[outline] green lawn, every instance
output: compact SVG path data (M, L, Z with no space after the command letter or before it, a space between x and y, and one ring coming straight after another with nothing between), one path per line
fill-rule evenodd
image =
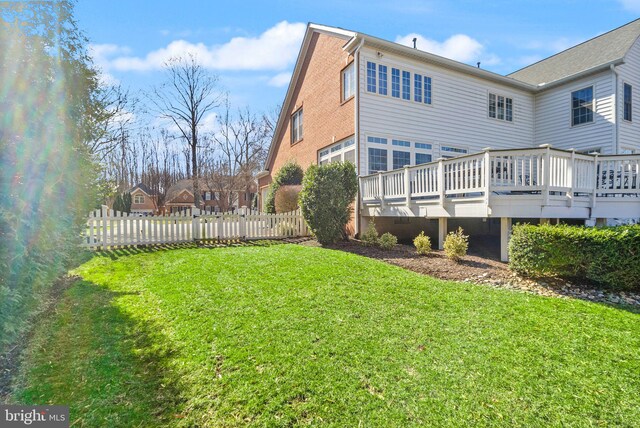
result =
M440 281L353 254L295 245L151 251L120 257L97 256L75 271L84 278L67 291L55 314L40 326L28 351L22 386L13 399L18 402L70 404L73 426L283 426L313 424L341 427L424 426L638 426L640 409L640 315L620 309L579 301L554 299L472 285Z

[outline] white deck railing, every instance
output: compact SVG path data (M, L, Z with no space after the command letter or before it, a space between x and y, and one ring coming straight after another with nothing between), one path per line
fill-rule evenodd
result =
M564 194L571 199L577 196L588 197L595 203L595 198L627 196L640 197L640 155L589 155L547 147L533 149L491 150L476 154L468 155L366 176L360 177L360 192L362 202L366 205L396 202L409 204L422 200L439 200L442 205L447 198L484 197L488 201L489 195L530 194L541 194L546 204L550 195Z

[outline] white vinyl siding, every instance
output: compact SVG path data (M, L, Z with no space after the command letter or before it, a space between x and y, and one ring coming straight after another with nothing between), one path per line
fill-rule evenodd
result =
M624 118L624 101L623 97L624 89L624 84L630 85L633 91L632 96L631 115L632 121L622 120L618 120L618 141L619 153L621 154L625 151L635 151L635 153L640 153L640 122L636 113L635 104L637 105L637 88L640 88L640 40L637 40L625 56L625 63L615 68L619 73L618 82L617 118Z
M612 72L607 71L597 75L585 78L541 92L536 95L535 142L534 146L549 144L555 148L564 149L575 148L578 152L601 146L604 154L612 154L614 133L613 88ZM572 126L571 109L571 92L592 86L594 90L594 102L595 106L593 122L582 126Z
M470 153L478 152L487 147L502 149L533 146L534 103L532 94L434 65L416 61L385 52L383 59L391 71L393 84L393 69L399 70L400 98L393 97L393 85L390 94L384 97L366 92L366 61L376 61L377 51L363 47L360 65L359 114L361 174L367 174L368 147L372 147L366 140L366 135L394 137L414 142L430 142L433 146L431 153L433 161L440 156L439 145L466 147ZM513 99L513 122L508 125L496 120L487 120L487 97L490 92L501 94ZM413 74L421 74L423 78L423 103L413 102ZM424 79L428 75L432 80L431 95L433 100L431 105L425 104ZM407 89L407 97L411 102L402 99Z

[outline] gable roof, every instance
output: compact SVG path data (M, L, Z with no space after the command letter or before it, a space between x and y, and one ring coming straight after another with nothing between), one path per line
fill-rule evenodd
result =
M136 190L140 190L144 193L149 196L152 196L153 194L152 190L146 185L142 183L138 183L130 189L129 189L128 193L132 193Z
M626 54L640 35L640 18L629 23L563 51L555 55L523 68L507 76L534 85L541 85L567 78L586 71L611 64L622 62Z
M193 181L190 179L183 179L178 181L168 188L165 199L168 204L170 202L180 195L183 191L187 191L189 193L193 196Z

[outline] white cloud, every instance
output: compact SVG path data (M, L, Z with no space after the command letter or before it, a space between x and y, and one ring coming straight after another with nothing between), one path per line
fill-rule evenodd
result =
M292 72L282 72L272 77L267 83L271 86L278 87L282 87L288 85L290 81L292 76Z
M496 64L500 62L498 56L485 54L485 48L480 42L464 34L456 34L441 42L427 38L417 33L413 33L406 35L397 37L395 42L412 47L413 45L413 38L417 38L417 49L465 63L481 61L485 64Z
M631 12L636 13L640 13L640 0L619 0L619 2L622 6L625 9Z
M115 45L98 45L98 49L94 51L102 66L106 70L131 71L143 71L159 69L170 58L190 53L195 55L203 66L211 69L222 70L281 70L290 66L295 60L305 31L306 25L302 23L290 23L286 21L282 21L256 37L234 37L224 44L208 46L203 43L194 43L183 40L174 40L165 47L149 52L143 57L127 55L121 55L123 49Z
M121 83L120 80L113 76L112 74L104 72L99 72L98 74L98 78L100 85L106 87L119 85Z

